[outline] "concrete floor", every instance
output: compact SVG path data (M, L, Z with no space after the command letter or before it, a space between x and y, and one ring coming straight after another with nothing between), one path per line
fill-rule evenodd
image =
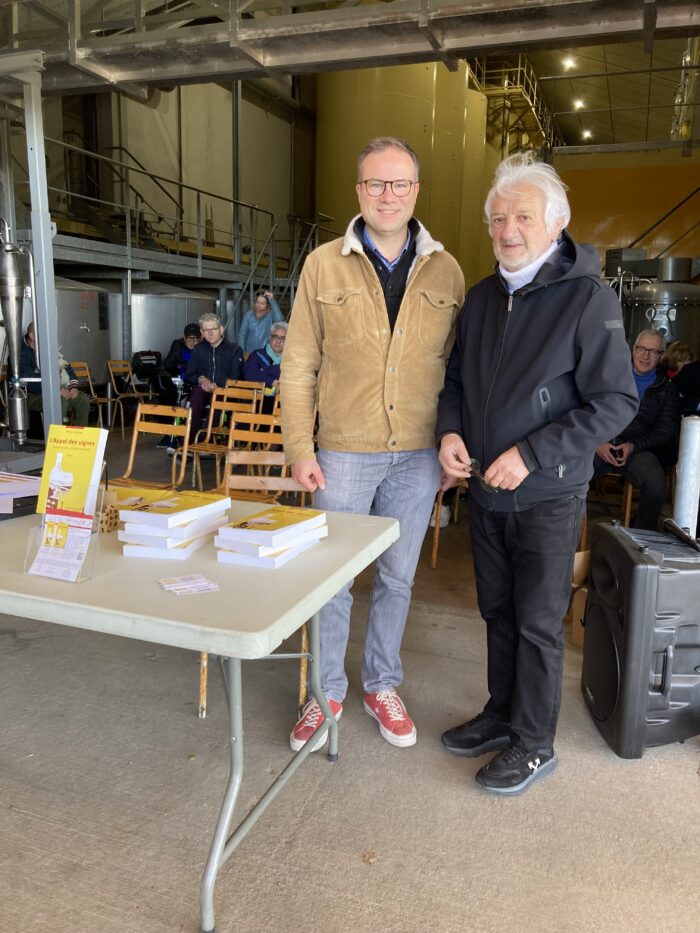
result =
M429 568L429 538L419 565L403 653L405 680L401 693L416 722L420 738L413 749L396 750L382 740L373 721L362 710L359 672L370 572L358 579L348 662L350 689L341 723L341 757L335 765L315 754L298 772L221 873L216 893L217 933L342 933L356 929L381 933L511 933L519 930L684 933L698 928L700 843L700 739L648 750L640 761L617 759L596 730L580 696L581 652L568 643L556 773L516 799L499 799L481 792L472 779L483 760L462 760L443 753L439 733L480 710L485 699L485 628L476 611L464 509L457 524L443 531L438 571ZM197 933L198 886L227 775L226 710L217 672L211 670L209 718L196 719L197 658L190 652L3 616L0 620L0 695L4 719L0 742L0 933ZM261 660L243 665L247 769L239 804L247 808L289 760L288 735L295 717L296 664ZM126 448L114 437L107 451L111 476L122 469ZM166 452L151 450L146 459L148 471L169 467Z

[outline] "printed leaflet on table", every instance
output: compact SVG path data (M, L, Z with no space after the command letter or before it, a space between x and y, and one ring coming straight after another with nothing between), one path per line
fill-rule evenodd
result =
M37 512L43 515L41 543L28 572L74 582L78 578L89 547L97 505L98 490L108 432L104 429L63 425L50 425L44 463L38 495Z

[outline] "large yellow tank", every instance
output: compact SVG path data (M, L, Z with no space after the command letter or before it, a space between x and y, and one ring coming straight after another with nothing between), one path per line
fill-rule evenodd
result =
M459 261L469 282L478 280L479 250L482 243L481 207L483 200L486 112L486 98L468 87L468 70L462 61L457 72L449 72L441 62L329 73L318 76L317 122L316 209L334 218L333 228L341 232L358 209L355 187L357 155L374 136L396 136L407 141L417 152L421 165L419 194L415 214Z

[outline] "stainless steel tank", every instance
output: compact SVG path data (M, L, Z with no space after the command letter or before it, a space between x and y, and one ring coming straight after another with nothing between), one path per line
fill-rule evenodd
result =
M60 277L55 277L56 294L58 342L60 351L67 361L85 361L89 366L94 382L99 385L106 382L106 361L110 356L109 307L109 293L104 287L90 285Z
M183 335L185 323L198 322L199 317L206 312L216 313L216 303L212 296L153 281L134 281L132 289L131 314L131 341L132 353L141 350L156 350L166 355L173 340ZM109 320L110 358L123 358L123 304L120 286L115 286L115 290L109 293Z
M21 445L25 443L29 424L26 390L19 380L22 338L23 337L22 318L24 298L31 297L32 285L31 263L27 266L27 260L31 258L27 251L12 243L9 227L4 218L0 218L0 306L5 329L5 337L8 349L8 362L7 427L12 438Z
M662 333L668 342L681 340L689 344L700 359L700 287L689 282L665 281L659 281L651 283L642 283L631 289L624 289L622 299L623 316L626 332L631 341L642 329L654 329Z

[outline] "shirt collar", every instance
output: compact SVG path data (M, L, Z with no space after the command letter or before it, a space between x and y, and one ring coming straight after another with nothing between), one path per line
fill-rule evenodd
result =
M410 228L407 232L407 237L400 254L392 261L388 260L379 250L372 240L365 225L362 231L362 235L363 243L371 249L378 257L384 266L390 271L396 267L408 249L411 241L411 235Z

